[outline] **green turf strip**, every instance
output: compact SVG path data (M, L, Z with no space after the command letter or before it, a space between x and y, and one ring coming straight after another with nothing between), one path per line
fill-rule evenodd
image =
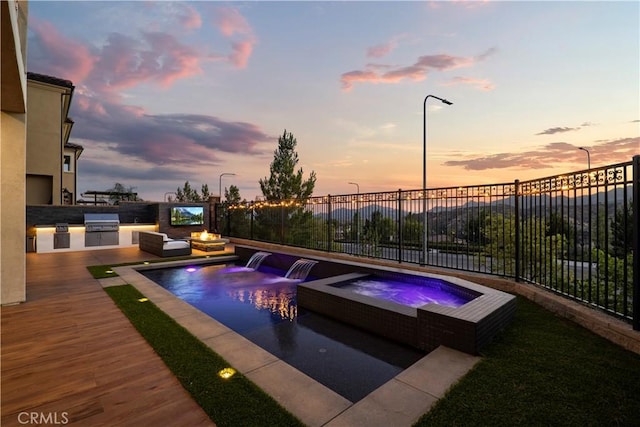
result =
M548 311L519 296L515 321L488 348L481 362L440 400L431 411L420 419L417 426L640 426L640 355L625 350L570 321L556 317Z
M230 365L156 306L151 301L139 302L144 296L131 285L104 288L107 292L136 328L152 347L195 400L218 426L299 426L304 425L268 395L241 374L237 373L229 379L221 379L216 373Z

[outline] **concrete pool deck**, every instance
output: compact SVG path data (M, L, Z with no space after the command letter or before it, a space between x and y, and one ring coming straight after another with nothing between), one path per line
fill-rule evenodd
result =
M182 300L136 271L135 266L115 267L118 277L98 280L103 287L129 284L135 287L161 309L270 395L284 407L309 426L410 426L434 404L444 393L476 364L481 358L445 347L439 347L358 402L353 403L289 365Z

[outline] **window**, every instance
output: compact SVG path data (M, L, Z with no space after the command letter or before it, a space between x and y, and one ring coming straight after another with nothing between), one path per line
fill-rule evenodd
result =
M63 170L66 172L71 172L71 156L69 155L64 155Z

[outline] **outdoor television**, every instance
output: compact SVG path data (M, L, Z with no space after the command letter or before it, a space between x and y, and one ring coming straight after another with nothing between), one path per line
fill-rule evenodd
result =
M170 216L170 224L173 226L181 226L204 225L204 207L200 206L177 206L175 207L171 207Z

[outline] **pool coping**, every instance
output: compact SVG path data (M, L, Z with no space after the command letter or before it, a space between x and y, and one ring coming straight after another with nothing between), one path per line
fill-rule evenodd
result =
M211 349L225 359L236 369L251 380L308 426L411 426L455 383L478 363L481 358L444 346L440 346L356 403L350 401L331 390L177 297L137 271L141 270L192 264L199 264L235 260L236 256L220 257L115 267L118 277L98 280L103 287L131 284L168 315Z

